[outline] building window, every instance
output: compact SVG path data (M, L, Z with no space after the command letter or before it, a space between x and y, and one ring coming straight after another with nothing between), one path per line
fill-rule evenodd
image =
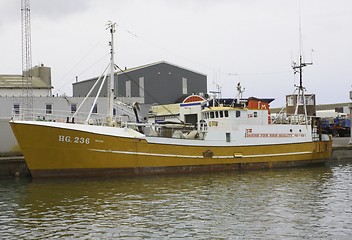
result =
M77 109L77 104L71 104L71 113L75 113Z
M52 104L46 104L46 114L51 114L53 113L52 109L53 111L52 107Z
M131 97L131 81L126 81L126 97Z
M231 133L226 133L226 142L231 142Z
M299 102L298 100L298 105L304 105L304 100L306 99L302 98L304 97L300 95L299 97L298 95Z
M292 96L288 96L287 99L287 105L290 106L294 106L294 98Z
M92 113L98 113L97 104L95 104L93 108Z
M145 95L144 88L144 77L140 77L139 80L139 95L140 97L144 97L145 96L144 93Z
M18 104L14 104L13 107L13 113L16 117L17 116L20 114L20 105Z
M182 90L183 94L187 94L187 78L182 78Z
M315 105L314 102L313 96L314 97L313 95L309 96L305 96L306 101L306 105Z

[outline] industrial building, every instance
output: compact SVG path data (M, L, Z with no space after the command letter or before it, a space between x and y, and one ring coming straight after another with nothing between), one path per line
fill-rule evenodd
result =
M207 75L190 70L189 70L164 61L162 61L138 67L123 70L115 73L114 80L115 97L119 100L126 103L131 103L136 101L142 104L168 104L178 102L180 101L178 100L194 93L199 94L207 93ZM73 97L85 97L99 77L88 79L88 80L73 82ZM103 97L107 95L107 88L105 82L105 88L104 86L99 96ZM97 95L98 89L97 87L92 93L93 97Z
M24 78L23 75L14 75L6 74L0 75L0 97L15 96L23 96L23 88L29 86L32 90L33 96L51 96L53 87L51 84L51 68L43 65L45 64L41 64L30 69L30 78ZM32 82L27 82L29 80Z
M301 103L298 105L297 114L304 114L305 112L303 102L305 102L307 114L309 116L316 116L316 105L315 94L306 94L304 95L304 99L301 99L303 97L296 94L292 94L290 95L286 95L286 114L289 115L294 115L296 110L297 104L297 102ZM299 96L300 99L298 99Z

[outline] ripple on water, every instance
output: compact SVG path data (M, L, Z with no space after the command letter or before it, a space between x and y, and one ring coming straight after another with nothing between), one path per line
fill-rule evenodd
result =
M106 238L141 239L145 238L202 239L257 238L285 238L289 239L304 238L333 238L351 235L352 189L352 165L347 164L327 167L285 169L272 171L263 171L210 174L183 175L130 178L98 179L53 179L28 181L24 180L0 180L0 233L5 238L33 239L72 238Z

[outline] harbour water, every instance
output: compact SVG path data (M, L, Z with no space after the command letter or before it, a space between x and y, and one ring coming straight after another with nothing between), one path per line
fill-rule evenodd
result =
M352 163L346 163L316 167L205 174L117 178L71 179L0 179L0 239L183 239L349 239L352 234Z

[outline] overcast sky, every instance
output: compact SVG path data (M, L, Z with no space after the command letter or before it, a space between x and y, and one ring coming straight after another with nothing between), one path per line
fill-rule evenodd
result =
M313 65L304 68L303 81L308 93L316 93L317 104L348 102L352 83L352 0L222 0L84 0L31 0L32 65L43 64L52 68L52 82L55 93L72 95L72 84L75 80L75 76L82 80L100 75L109 62L108 50L109 33L104 26L109 20L118 23L116 38L116 62L118 66L130 68L163 60L208 75L208 90L216 90L217 85L221 88L223 97L236 96L236 85L239 81L245 89L244 97L271 97L276 99L271 105L279 107L285 104L284 95L293 93L295 84L299 84L298 76L294 75L291 66L293 61L298 61L300 45L299 18L301 23L304 62L313 61ZM19 74L22 68L21 55L21 0L0 0L0 74Z

